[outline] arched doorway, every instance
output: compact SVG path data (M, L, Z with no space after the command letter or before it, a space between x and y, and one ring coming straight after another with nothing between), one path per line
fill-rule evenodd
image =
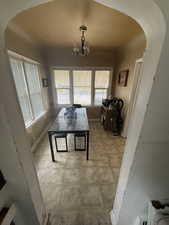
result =
M144 117L146 110L146 106L148 102L151 89L153 82L153 78L155 74L157 65L159 59L162 46L165 34L165 23L161 12L157 6L153 1L143 1L141 2L137 1L133 6L133 2L129 0L125 2L113 1L104 1L100 0L99 2L113 8L125 13L135 19L142 27L145 32L147 39L147 47L146 52L144 58L144 64L143 75L141 85L147 91L140 91L136 105L135 115L132 123L127 144L119 182L113 213L114 217L114 221L116 224L119 215L124 193L126 187L131 166L135 151L138 141ZM2 16L2 26L3 28L1 32L1 47L3 50L5 45L3 39L4 33L3 33L9 20L15 15L25 9L48 1L37 1L32 4L31 2L29 3L22 2L22 6L18 1L12 11ZM1 54L1 58L4 63L2 65L2 70L4 74L8 73L8 76L3 77L6 85L10 88L12 85L10 81L10 71L6 56L4 52ZM16 128L18 125L18 133L13 136L20 134L24 137L22 120L20 119L15 121L15 123L11 123L11 129L13 133L15 133ZM17 106L16 95L14 88L11 93L11 95L13 91L13 96L8 96L8 106L6 107L6 111L9 118L12 116L10 111L12 106L11 102L15 102ZM2 86L2 102L7 105L4 101L4 95L5 91ZM23 145L27 143L25 143L16 138L16 142L18 142L18 145ZM14 113L18 117L20 112L18 108ZM158 20L158 26L154 18L154 14ZM139 109L140 105L142 108L141 115ZM7 1L6 6L7 8L9 6ZM135 137L133 140L133 136ZM25 166L25 170L27 169Z

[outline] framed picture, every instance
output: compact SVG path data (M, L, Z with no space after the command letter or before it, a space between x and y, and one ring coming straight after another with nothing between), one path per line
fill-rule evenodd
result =
M130 70L123 70L121 71L120 71L118 79L118 82L119 86L123 86L123 87L127 86L128 77L129 71Z
M48 79L44 78L42 78L42 83L43 87L48 87Z

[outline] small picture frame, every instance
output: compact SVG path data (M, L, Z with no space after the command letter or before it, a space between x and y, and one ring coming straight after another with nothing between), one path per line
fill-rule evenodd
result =
M124 87L128 86L127 85L128 78L129 70L123 70L121 71L120 72L118 78L118 85Z
M48 87L48 79L46 78L42 78L42 86L44 87Z

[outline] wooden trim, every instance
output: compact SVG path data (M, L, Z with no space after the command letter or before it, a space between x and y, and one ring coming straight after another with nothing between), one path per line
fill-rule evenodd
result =
M1 221L1 225L10 225L14 218L16 213L16 208L14 204L13 203L9 209L5 208L1 210L0 215L1 213L3 214L0 223Z
M46 135L49 128L51 124L51 122L49 122L49 123L40 135L36 140L31 148L31 152L35 152L37 147L45 135Z
M34 60L19 54L10 50L7 50L9 57L14 57L12 58L20 59L27 62L39 65L40 63Z

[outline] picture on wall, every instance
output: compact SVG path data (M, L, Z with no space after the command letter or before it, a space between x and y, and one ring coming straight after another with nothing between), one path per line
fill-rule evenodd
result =
M120 72L118 78L118 85L124 87L128 86L127 85L128 78L129 70L123 70L121 71Z

